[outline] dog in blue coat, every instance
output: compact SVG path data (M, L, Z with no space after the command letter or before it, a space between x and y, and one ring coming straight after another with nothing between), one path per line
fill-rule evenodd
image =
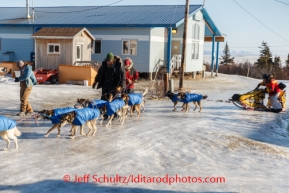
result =
M124 122L128 109L128 102L129 98L128 98L127 94L121 94L121 97L113 100L113 95L111 94L109 94L108 104L107 105L106 114L108 117L108 123L104 126L108 127L107 126L111 125L111 123L116 113L119 117L119 122L122 124L124 124Z
M103 100L93 100L81 98L78 98L76 104L73 106L76 108L97 108L99 109L102 116L103 119L103 115L106 113L106 106L108 103L107 101ZM103 120L100 123L101 125Z
M51 121L53 125L47 132L44 136L44 137L48 137L51 132L55 129L56 129L57 127L58 131L57 137L60 137L60 130L61 128L59 126L61 117L65 114L74 111L78 109L74 108L68 107L66 108L59 108L51 110L44 109L34 116L34 118L38 120L41 119L46 120L51 120ZM72 131L73 130L69 131L72 132Z
M181 111L187 112L189 109L189 103L192 102L195 106L194 111L196 110L199 105L200 109L199 111L200 113L202 108L201 101L202 99L206 99L208 97L207 95L203 95L194 93L187 93L181 92L179 93L178 93L177 97L182 100L183 103L184 101L183 110Z
M8 139L13 139L15 144L15 149L18 149L17 136L18 138L21 134L21 132L17 129L15 121L10 119L3 116L0 116L0 135L7 143L6 148L5 146L4 151L7 151L10 145L10 140Z
M125 92L124 96L129 98L128 103L129 106L131 106L130 111L131 116L136 109L137 113L137 116L141 115L140 114L141 108L140 110L141 106L143 109L143 113L145 109L145 102L144 98L147 93L148 93L148 89L147 89L142 93L136 93L126 94Z
M60 124L59 127L62 127L67 124L71 124L72 126L72 132L71 139L73 139L77 130L78 126L82 127L81 128L81 132L80 130L81 135L85 136L89 136L92 131L93 130L94 130L91 136L94 137L97 130L97 128L96 126L97 120L100 116L101 115L99 109L95 108L84 108L82 109L78 109L69 113L63 115L60 120ZM85 124L88 126L89 130L87 134L84 134L83 132L84 124Z
M170 91L169 91L165 93L165 96L169 98L170 98L170 100L174 103L174 107L173 111L174 111L178 108L176 107L178 103L179 102L183 102L181 98L179 97L178 96L179 93L174 93ZM182 108L184 108L185 104L184 105L183 103Z

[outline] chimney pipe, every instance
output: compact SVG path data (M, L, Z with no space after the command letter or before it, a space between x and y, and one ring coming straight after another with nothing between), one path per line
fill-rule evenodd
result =
M26 0L26 7L27 19L30 19L31 15L30 17L29 10L29 0Z

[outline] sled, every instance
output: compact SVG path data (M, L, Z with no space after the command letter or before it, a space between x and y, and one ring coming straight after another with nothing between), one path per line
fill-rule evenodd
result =
M251 110L269 111L271 109L271 105L270 100L267 99L266 96L267 93L265 89L256 89L243 94L234 94L231 99L229 99L234 105L242 109ZM282 90L279 95L279 100L282 106L282 110L286 108L286 91L284 90ZM268 100L267 102L265 101Z
M40 69L35 70L34 73L37 80L37 83L40 84L47 81L50 81L51 84L56 84L56 83L58 79L58 70L51 70L39 68Z

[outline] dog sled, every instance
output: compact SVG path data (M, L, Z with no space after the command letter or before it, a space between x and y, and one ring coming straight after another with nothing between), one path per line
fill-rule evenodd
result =
M268 99L266 89L257 89L253 90L243 94L234 94L231 99L229 99L234 105L242 109L250 110L269 111L270 111L271 107L270 99L269 101ZM286 90L282 90L279 95L278 101L279 100L282 106L282 110L286 108Z

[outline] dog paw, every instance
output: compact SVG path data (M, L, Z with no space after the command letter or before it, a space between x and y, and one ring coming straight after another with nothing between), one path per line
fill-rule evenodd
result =
M75 137L76 136L71 136L70 139L74 139Z
M49 135L44 135L45 138L49 137L47 136Z
M2 150L6 151L9 149L5 148Z
M19 147L17 146L15 147L16 151Z
M60 135L56 135L57 138L60 138Z

